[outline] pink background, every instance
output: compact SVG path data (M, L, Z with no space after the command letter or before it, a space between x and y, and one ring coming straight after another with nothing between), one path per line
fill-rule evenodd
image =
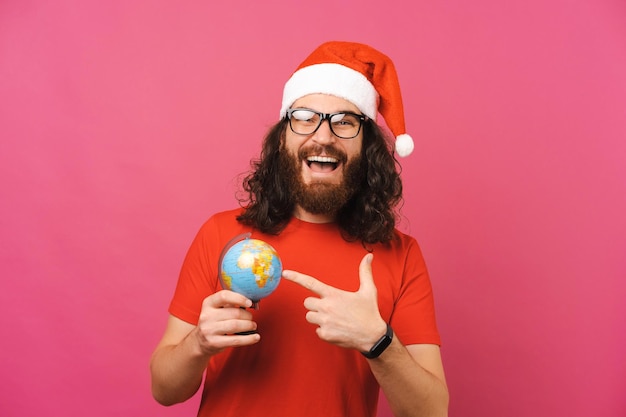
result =
M425 1L214 2L210 1L54 1L3 0L0 4L0 370L0 415L194 416L198 399L167 409L156 404L150 396L148 359L164 328L167 307L185 251L201 223L214 211L235 207L236 180L259 150L260 138L277 117L282 86L299 62L320 42L331 39L363 41L383 50L395 60L403 88L408 128L417 142L415 154L402 161L406 193L402 227L420 240L433 278L451 398L450 416L625 416L626 372L626 4L623 0ZM381 416L391 415L383 402Z

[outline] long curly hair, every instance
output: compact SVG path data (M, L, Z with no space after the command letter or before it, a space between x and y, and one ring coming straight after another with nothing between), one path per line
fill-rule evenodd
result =
M364 244L385 243L393 239L397 216L395 209L402 199L402 184L399 165L382 131L375 122L369 120L364 123L363 142L361 165L362 178L355 193L337 214L336 221L341 229L346 240L361 240ZM265 233L278 234L284 229L292 216L295 208L295 203L289 189L288 181L279 174L279 157L287 126L287 119L282 119L269 130L263 142L260 159L251 161L251 172L244 178L242 186L246 195L238 200L245 210L236 218L239 222L252 226Z

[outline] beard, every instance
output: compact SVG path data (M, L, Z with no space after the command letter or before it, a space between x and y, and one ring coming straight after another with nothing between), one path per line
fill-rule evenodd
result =
M309 184L305 183L302 176L302 163L308 155L321 153L321 148L317 145L308 149L301 149L297 156L293 155L283 147L280 151L279 160L279 176L283 178L294 203L311 214L328 214L335 215L340 209L346 205L358 189L362 178L361 155L357 156L349 161L344 153L332 146L324 148L326 155L331 156L342 162L343 178L340 184L334 184L321 181L314 181Z

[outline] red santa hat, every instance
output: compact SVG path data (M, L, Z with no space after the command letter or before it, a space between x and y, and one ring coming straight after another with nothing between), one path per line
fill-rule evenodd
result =
M394 64L388 57L370 46L358 43L333 41L322 44L303 61L285 85L280 113L282 119L286 112L297 99L309 94L320 93L333 95L347 100L354 104L369 118L376 120L379 112L395 137L395 149L399 156L406 157L414 150L413 140L406 132L401 92Z

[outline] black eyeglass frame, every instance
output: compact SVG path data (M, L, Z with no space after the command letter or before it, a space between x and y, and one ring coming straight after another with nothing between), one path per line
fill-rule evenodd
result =
M320 127L325 120L328 120L330 130L336 137L343 139L352 139L358 136L361 131L364 122L370 119L367 116L348 111L344 111L333 113L323 113L307 108L291 108L286 111L285 118L288 120L289 126L292 132L302 136L306 136L314 134ZM296 132L293 128L292 124L292 113L295 111L302 111L302 110L311 112L316 114L321 118L317 126L312 132L304 134ZM331 117L342 114L355 116L359 121L359 126L355 134L349 137L345 137L337 134L333 129L331 121Z

